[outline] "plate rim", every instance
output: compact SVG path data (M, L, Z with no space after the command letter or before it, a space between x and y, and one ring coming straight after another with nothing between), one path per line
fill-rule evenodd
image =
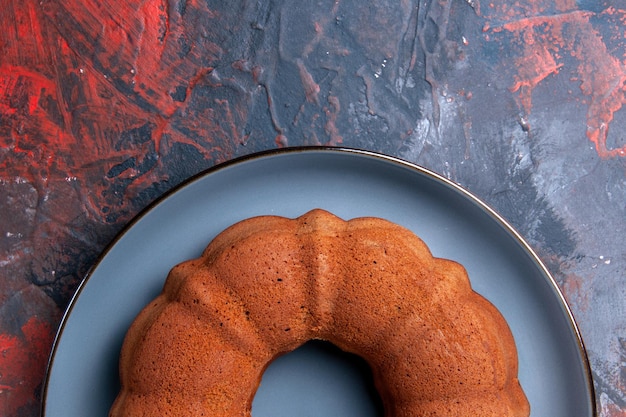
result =
M287 155L313 153L322 153L372 158L414 171L432 179L460 194L483 210L505 230L518 243L540 270L559 302L566 315L571 330L575 337L578 352L582 360L586 385L592 411L592 417L599 417L597 401L591 365L579 326L567 301L555 278L535 251L509 222L485 202L461 185L428 168L402 158L364 149L340 146L312 145L267 149L236 157L216 164L188 177L157 197L126 222L99 254L82 278L69 301L59 321L48 358L41 390L40 417L46 417L46 409L48 389L57 351L67 323L82 291L101 263L115 246L137 223L157 206L188 185L217 172L259 159Z

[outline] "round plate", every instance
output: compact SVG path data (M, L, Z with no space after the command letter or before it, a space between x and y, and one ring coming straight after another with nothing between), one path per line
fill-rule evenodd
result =
M538 258L516 232L483 203L451 182L427 170L397 159L365 151L330 148L303 148L261 153L225 163L189 180L153 204L133 221L104 253L71 302L55 342L44 389L43 415L47 417L105 417L118 391L118 357L123 338L131 322L143 307L159 293L169 270L178 262L197 257L214 236L235 222L257 215L271 214L296 217L314 208L323 208L345 219L363 216L382 217L411 229L425 241L435 256L454 260L464 265L475 290L491 301L503 314L515 336L519 357L519 379L531 405L531 416L571 417L595 415L594 394L588 361L574 320L556 284ZM279 359L265 374L253 405L253 417L299 415L375 416L380 410L368 405L366 389L359 391L357 382L363 377L343 370L345 363L332 354L313 347Z

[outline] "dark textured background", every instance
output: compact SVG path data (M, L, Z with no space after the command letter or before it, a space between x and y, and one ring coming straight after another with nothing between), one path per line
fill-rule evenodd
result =
M626 5L625 1L549 0L332 1L242 0L225 2L206 0L6 0L0 11L0 416L37 416L41 385L54 332L75 289L102 250L139 210L186 178L216 164L252 152L286 146L333 145L362 148L404 158L434 170L475 193L518 229L550 268L571 306L588 349L601 417L626 417L626 219L626 113L621 108L626 99Z

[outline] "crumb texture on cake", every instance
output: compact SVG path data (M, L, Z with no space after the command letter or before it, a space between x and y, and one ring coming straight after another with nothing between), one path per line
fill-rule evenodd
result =
M181 263L170 271L161 294L138 315L126 335L120 358L120 376L122 388L110 412L110 417L192 416L249 417L252 401L264 371L271 360L314 339L329 341L345 351L359 355L368 362L388 417L444 416L528 417L530 407L517 379L518 363L514 339L504 318L490 302L472 290L465 268L456 262L433 257L425 243L409 230L380 218L359 218L346 221L318 208L295 219L273 216L254 217L237 223L215 237L199 258Z

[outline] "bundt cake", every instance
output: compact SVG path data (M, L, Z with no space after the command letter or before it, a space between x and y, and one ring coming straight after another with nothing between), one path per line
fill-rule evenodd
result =
M233 225L215 238L198 259L187 261L172 268L161 294L138 315L125 337L120 359L121 390L110 411L110 417L167 416L192 416L223 417L250 416L251 403L266 367L273 359L314 339L326 340L345 351L357 354L369 362L387 417L441 416L529 416L529 405L517 379L518 364L515 343L505 320L492 304L472 290L464 268L456 262L433 257L424 242L407 229L380 218L360 218L346 221L318 208L293 220L272 215L252 218Z

